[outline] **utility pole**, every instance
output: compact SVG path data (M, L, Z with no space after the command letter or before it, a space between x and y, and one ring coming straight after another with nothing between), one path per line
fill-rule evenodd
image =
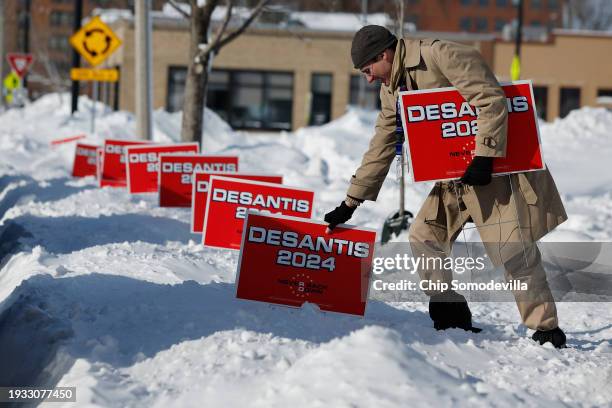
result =
M515 54L512 62L511 69L511 79L515 81L520 79L521 67L521 63L520 58L522 38L523 16L523 0L514 0L514 4L516 5L517 9L518 19L517 24L517 28L515 40Z
M30 53L29 40L30 22L31 4L31 0L25 0L25 11L23 14L24 23L23 28L23 53L26 54ZM22 80L22 87L27 91L27 75ZM1 57L4 58L4 56Z
M151 120L152 101L151 44L151 19L150 15L151 5L151 0L140 0L135 2L135 26L136 36L135 40L136 56L135 67L136 89L136 108L137 130L137 137L141 139L151 140L151 129L152 125Z
M73 29L73 33L75 33L81 28L81 24L83 8L83 0L74 0L74 12ZM72 80L71 87L71 115L78 110L78 98L80 91L80 86L79 81ZM72 68L80 68L80 57L77 51L73 47L72 52Z
M404 153L404 145L402 139L401 144L401 149L400 164L401 168L400 175L400 197L399 214L400 220L403 220L405 216L405 175L406 161ZM404 17L404 0L400 0L399 9L399 22L398 37L401 42L403 37ZM398 140L398 145L400 142Z

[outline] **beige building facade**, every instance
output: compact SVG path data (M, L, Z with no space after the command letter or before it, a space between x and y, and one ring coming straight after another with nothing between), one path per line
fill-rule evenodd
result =
M358 72L352 68L350 56L351 32L268 29L251 29L221 50L212 63L214 72L209 90L208 104L234 127L285 130L295 129L312 124L320 124L345 114L348 105L357 103L358 85ZM555 31L546 42L522 44L522 79L533 79L539 113L549 121L579 106L598 106L598 97L612 95L612 36L564 31ZM169 19L154 21L153 44L153 104L156 109L180 110L182 89L188 56L189 35L185 22ZM123 42L122 47L108 59L107 65L120 67L121 79L115 90L118 109L134 111L135 104L134 39L133 22L120 19L111 25ZM411 36L443 38L472 45L480 51L501 81L508 81L510 65L514 51L514 43L498 40L493 34L465 34L416 32ZM367 104L376 109L377 91L371 85L367 90Z

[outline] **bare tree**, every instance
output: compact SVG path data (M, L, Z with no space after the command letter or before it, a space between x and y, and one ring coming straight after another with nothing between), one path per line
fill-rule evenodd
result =
M566 20L565 27L570 28L597 30L608 30L612 29L612 2L609 0L566 0L564 7L565 7Z
M229 29L231 20L235 10L236 0L225 0L225 16L213 34L212 31L212 14L220 4L220 0L208 0L201 5L199 0L189 0L190 7L181 7L181 3L176 0L172 0L168 3L175 8L179 13L190 20L190 38L189 61L185 87L181 133L181 140L186 141L199 141L203 145L204 108L206 104L206 94L213 58L226 45L242 34L271 0L260 0L245 19L239 23L235 29Z

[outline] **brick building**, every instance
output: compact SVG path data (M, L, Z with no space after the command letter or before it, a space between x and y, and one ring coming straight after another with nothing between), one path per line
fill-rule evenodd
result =
M47 92L67 91L70 85L69 72L71 66L72 48L68 40L73 32L73 25L75 0L2 0L0 5L4 5L3 14L4 18L3 35L3 52L29 52L34 55L35 61L27 77L30 95L33 99ZM82 0L84 17L90 15L95 8L102 8L133 9L134 0ZM2 69L2 79L9 72L10 68L2 55L3 60ZM161 9L165 1L161 0L153 0L153 9Z

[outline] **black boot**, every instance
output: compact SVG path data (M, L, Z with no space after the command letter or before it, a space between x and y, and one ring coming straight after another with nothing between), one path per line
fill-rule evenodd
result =
M434 324L435 330L445 330L449 328L459 328L477 333L482 330L472 326L471 313L466 300L462 295L454 291L450 290L430 297L429 308L429 314Z
M566 342L566 337L563 331L559 328L554 328L556 329L546 331L538 330L532 335L532 339L538 342L542 345L548 342L552 343L555 348L565 348Z

